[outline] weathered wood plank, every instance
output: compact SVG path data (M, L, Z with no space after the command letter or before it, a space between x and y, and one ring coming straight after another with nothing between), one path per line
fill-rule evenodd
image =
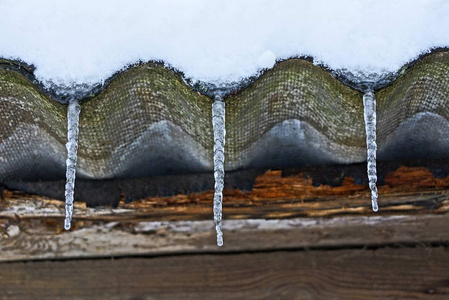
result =
M32 219L25 229L23 222L16 225L10 225L6 231L9 235L5 234L0 240L0 261L85 257L119 256L157 254L164 253L254 251L280 249L369 246L387 244L415 244L438 243L449 241L449 217L445 215L424 215L418 216L360 217L308 218L277 220L226 220L224 224L225 246L216 247L213 221L139 222L112 222L106 223L85 221L78 229L68 232L62 231L60 223L52 220L43 223ZM55 226L60 231L55 231Z
M224 190L224 219L266 218L271 219L302 217L324 217L349 215L368 216L374 215L371 209L369 186L355 184L353 178L344 176L341 187L325 185L315 186L312 179L301 173L289 176L282 176L282 171L269 171L257 178L251 191L243 191L235 189ZM410 168L402 167L384 177L385 184L379 187L379 215L416 214L441 214L449 211L449 177L437 178L425 168ZM133 220L209 220L212 216L212 207L213 191L207 191L202 193L180 194L170 197L150 197L130 203L121 202L116 209L100 209L87 208L85 203L76 202L74 220L126 221ZM64 207L62 202L39 196L4 190L0 204L0 218L20 219L64 216Z
M22 262L2 263L0 270L0 299L144 299L449 299L449 253L447 248L417 248L382 248L375 250L358 250L354 249L323 251L284 251L264 253L215 255L187 255L144 258L133 258L92 260Z
M98 207L92 208L83 203L76 202L73 229L68 232L63 230L64 202L39 196L4 190L0 202L0 261L51 258L114 256L185 252L266 250L305 247L329 247L375 245L401 243L433 243L449 240L449 231L443 229L449 228L449 178L436 178L425 168L408 168L402 167L384 178L385 184L379 188L381 210L374 214L370 208L368 186L356 185L350 177L344 177L340 186L314 185L312 179L302 174L283 176L280 171L270 171L257 178L252 191L225 190L224 215L225 247L218 249L215 245L212 218L212 193L182 194L171 197L151 197L131 203L121 202L117 208Z

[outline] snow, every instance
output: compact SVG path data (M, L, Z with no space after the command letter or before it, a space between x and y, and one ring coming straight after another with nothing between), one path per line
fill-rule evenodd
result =
M262 69L272 67L276 60L303 55L313 56L317 62L334 69L344 68L356 72L368 73L393 72L412 59L433 47L449 46L449 1L443 0L341 0L337 1L327 0L308 1L299 0L257 1L165 0L137 1L109 0L89 1L85 0L67 1L45 0L41 1L23 0L2 0L0 4L0 57L19 59L36 66L36 77L45 83L69 86L84 83L91 85L102 81L129 64L142 60L162 60L185 73L188 78L215 83L233 82L256 74Z

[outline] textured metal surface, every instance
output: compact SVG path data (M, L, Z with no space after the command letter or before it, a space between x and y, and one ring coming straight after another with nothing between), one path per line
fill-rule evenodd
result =
M226 161L229 169L275 165L282 166L323 163L344 163L359 162L365 160L365 151L362 94L345 86L326 71L304 60L292 59L279 64L263 75L251 86L241 93L227 100L227 145L226 152L229 157Z
M82 103L80 126L77 175L82 178L90 179L145 177L155 175L213 171L213 135L211 110L212 100L193 91L173 72L157 64L147 63L129 69L115 77L101 93ZM291 59L278 64L265 73L246 89L226 99L226 152L225 167L228 171L247 168L297 166L308 164L351 163L364 162L366 158L362 96L360 92L346 86L327 71L304 60ZM378 160L395 160L415 158L447 158L449 154L449 52L439 52L424 57L408 68L390 86L377 91ZM19 179L64 179L66 130L66 107L44 95L35 84L15 70L0 69L0 180Z
M66 135L66 107L50 99L44 95L24 76L17 72L0 69L0 178L17 178L24 179L47 178L64 178L65 172L65 159L66 151L65 147Z
M131 69L119 75L102 93L83 104L80 120L79 168L84 177L95 178L124 177L138 177L175 172L195 172L213 170L212 159L213 135L211 121L211 108L212 102L209 98L199 95L189 88L176 76L170 71L160 66L149 63Z
M428 157L437 158L449 157L449 52L440 52L423 58L396 80L394 84L376 93L378 116L378 158L384 160L411 159Z

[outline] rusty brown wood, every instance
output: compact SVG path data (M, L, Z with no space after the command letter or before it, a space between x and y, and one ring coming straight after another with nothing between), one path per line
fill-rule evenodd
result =
M445 230L449 225L449 178L436 178L425 168L401 168L385 176L385 184L380 187L380 212L374 213L370 210L369 189L363 185L356 185L350 177L344 178L341 186L313 186L312 179L302 174L283 176L280 171L269 171L257 178L252 191L229 190L225 191L224 217L225 247L219 248L215 245L212 218L212 192L166 197L151 197L127 204L122 201L117 208L105 207L88 208L84 203L76 203L73 231L67 232L63 230L64 202L39 196L4 190L0 202L0 261L41 259L159 254L163 253L249 251L326 247L346 247L403 243L410 244L449 242L449 231Z
M371 211L368 185L356 185L352 177L344 177L341 186L332 187L327 185L314 186L310 177L302 173L290 176L282 176L281 171L269 171L257 177L252 191L224 190L224 218L229 219L263 218L276 219L298 217L325 217L351 215L363 216L409 214L441 214L449 211L449 178L436 178L427 169L419 167L410 168L402 167L386 175L385 184L379 187L379 199L380 211L377 215ZM212 206L213 191L207 191L202 193L180 194L170 197L151 197L130 203L120 202L118 209L91 209L79 202L75 208L75 220L127 221L134 220L209 220L212 215ZM62 202L43 197L4 190L0 204L0 218L19 219L49 217L62 217Z

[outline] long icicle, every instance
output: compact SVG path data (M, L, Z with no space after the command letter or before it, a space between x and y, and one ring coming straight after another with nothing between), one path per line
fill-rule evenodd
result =
M223 246L222 220L222 204L223 196L222 192L224 187L224 163L225 155L224 157L225 134L225 103L221 96L216 96L212 105L212 119L214 134L214 170L215 186L213 210L214 210L214 221L217 234L217 246Z
M364 116L366 134L367 156L367 170L369 182L369 186L371 190L371 195L372 207L373 211L378 212L378 202L377 204L378 193L376 185L377 181L376 158L377 145L376 142L376 102L374 93L372 91L368 91L363 94Z
M75 182L76 170L77 154L78 144L79 122L79 116L81 109L81 107L78 100L71 98L68 104L67 118L68 122L68 141L66 145L67 151L68 151L66 163L66 175L65 196L66 206L65 204L66 216L64 226L66 230L70 230L73 211L74 194Z

